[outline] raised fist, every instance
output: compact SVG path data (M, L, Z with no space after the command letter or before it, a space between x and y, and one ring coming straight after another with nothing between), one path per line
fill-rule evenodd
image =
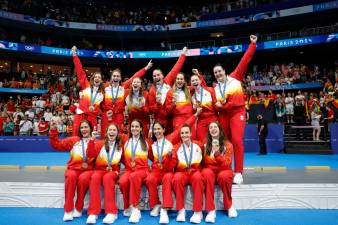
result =
M188 48L186 47L185 46L182 50L182 54L187 55L188 51Z
M75 46L74 45L71 49L72 55L75 56L77 55L77 47Z
M251 43L256 44L258 38L256 38L258 37L254 35L250 35L250 39Z

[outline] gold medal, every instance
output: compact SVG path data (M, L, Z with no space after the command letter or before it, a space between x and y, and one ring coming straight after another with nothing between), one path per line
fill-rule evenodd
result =
M85 169L87 169L88 168L88 164L85 162L82 163L82 168Z
M134 168L135 166L135 161L131 161L131 167Z
M90 111L94 111L94 106L90 106L89 109Z
M112 167L110 166L108 166L107 169L107 171L112 171Z
M159 167L162 171L163 167L162 164L159 163Z

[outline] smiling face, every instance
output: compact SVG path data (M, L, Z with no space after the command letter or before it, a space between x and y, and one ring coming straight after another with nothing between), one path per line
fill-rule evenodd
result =
M116 138L118 134L118 129L115 124L110 124L112 125L109 125L107 129L107 133L106 134L109 140L109 141L113 141L117 139Z
M215 123L210 123L209 126L209 132L212 138L216 138L219 137L220 133L220 130L217 124Z
M217 81L223 83L225 80L225 71L222 66L215 66L213 69L214 75Z
M80 127L80 131L83 138L89 138L91 136L91 132L92 132L91 128L87 122L81 122Z
M140 135L142 129L141 125L139 121L134 120L134 122L133 120L130 127L130 131L133 137L137 137L137 139Z
M181 73L179 73L176 78L176 79L175 83L177 88L182 88L185 83L184 75Z
M191 78L191 85L196 88L196 87L200 86L201 82L198 76L197 75L193 75Z
M122 78L121 77L121 72L118 70L114 70L111 75L111 81L116 83L120 82Z
M164 137L164 134L165 130L159 123L155 123L153 127L153 132L157 140L158 140Z
M153 72L153 81L156 85L156 83L160 83L162 82L164 77L163 78L163 74L161 70L155 69Z
M102 78L101 73L97 72L95 72L93 76L94 85L97 86L99 86L102 82Z
M184 125L181 129L180 133L181 137L183 143L189 143L191 139L191 131L189 127L185 126Z
M140 78L134 78L132 82L132 87L133 91L139 91L141 87L142 83L142 82Z

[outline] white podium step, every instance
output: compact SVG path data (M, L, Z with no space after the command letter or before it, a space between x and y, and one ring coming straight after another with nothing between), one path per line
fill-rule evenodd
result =
M278 184L255 184L233 185L233 203L237 209L265 209L288 208L332 209L338 209L338 183L328 184L312 183L294 183L290 184L284 183ZM62 208L64 201L64 183L18 182L0 182L0 207L32 207L55 208ZM141 209L148 209L148 195L145 187L143 187L140 204ZM215 203L217 209L222 209L222 193L218 186L215 190ZM186 209L192 209L192 193L189 186L186 192ZM123 209L123 200L117 185L115 190L117 207ZM84 207L88 207L89 194L87 194ZM162 190L159 187L159 192Z

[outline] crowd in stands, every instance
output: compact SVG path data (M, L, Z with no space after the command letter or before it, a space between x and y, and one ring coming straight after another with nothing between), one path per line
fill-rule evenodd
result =
M77 1L67 1L63 0L59 1L51 0L45 1L37 0L39 1L26 0L22 1L16 0L1 0L0 5L2 10L40 17L66 21L105 24L164 24L187 22L195 21L199 20L202 15L230 11L245 8L251 8L261 4L266 4L279 1L267 0L220 0L209 3L202 1L112 1L93 0Z
M269 107L273 107L274 115L274 121L280 123L288 123L296 125L316 124L319 122L333 122L337 117L335 114L338 108L338 68L334 71L316 66L310 66L299 64L290 63L288 64L277 64L261 68L257 66L253 66L249 71L244 84L247 94L247 108L249 112L256 105L264 105L265 108ZM58 71L54 72L50 71L46 74L42 75L33 74L29 71L22 71L15 76L11 75L12 79L4 79L0 80L0 87L25 88L32 89L37 88L48 89L48 92L39 96L23 96L19 94L10 96L7 98L1 98L0 107L1 112L0 123L0 131L2 135L47 135L48 127L48 123L53 116L58 116L62 122L59 128L59 132L63 135L71 135L73 116L79 96L80 86L76 79L76 76L72 76L70 71L65 70L64 72ZM312 82L315 81L323 83L323 89L307 90L274 91L270 90L267 92L251 90L252 86L263 85L278 85L294 83ZM211 73L203 70L206 82L210 86L215 82ZM150 79L144 77L145 88L149 90L152 83Z

